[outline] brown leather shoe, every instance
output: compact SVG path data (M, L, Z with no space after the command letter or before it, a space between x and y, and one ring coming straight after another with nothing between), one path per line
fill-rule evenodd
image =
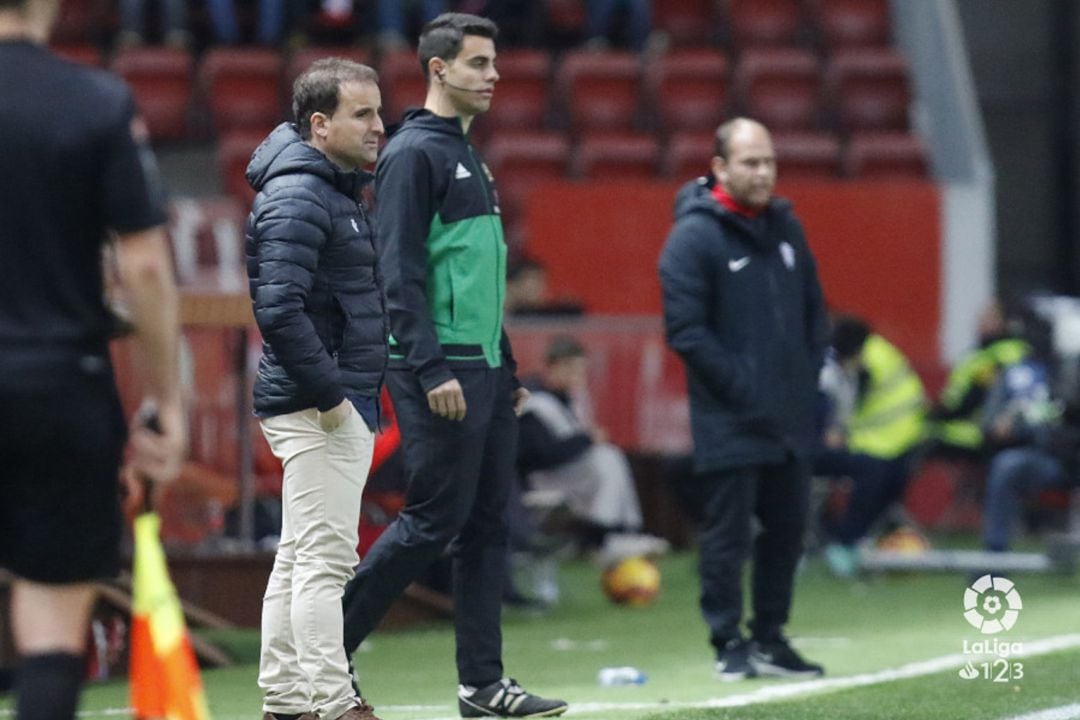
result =
M368 703L365 700L361 699L359 704L351 708L336 720L380 720L374 713L374 708Z

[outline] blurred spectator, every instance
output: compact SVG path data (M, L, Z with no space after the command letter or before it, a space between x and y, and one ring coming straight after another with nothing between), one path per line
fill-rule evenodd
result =
M419 22L423 25L448 10L446 0L377 0L377 42L382 51L407 49L410 45L407 39L408 19L408 12L411 6L414 11L419 13Z
M1076 476L1077 431L1072 422L1067 422L1063 403L1055 396L1048 340L1038 341L1041 320L1030 318L1026 322L1028 338L1032 340L1030 353L1027 358L1005 369L988 393L982 427L988 449L995 451L990 462L985 494L983 540L987 550L998 552L1007 550L1024 501L1036 497L1041 490L1068 487Z
M188 28L187 3L183 0L157 0L156 4L159 12L163 43L173 47L187 48L190 44L191 38ZM118 44L122 47L140 46L146 42L146 16L150 0L120 0L119 7L121 29L118 38Z
M278 44L282 39L286 28L291 21L302 16L305 10L305 0L258 0L257 6L258 10L255 37L256 42L262 45L272 46ZM217 42L232 45L239 44L242 40L234 0L206 0L214 35Z
M825 447L815 462L815 474L852 479L852 491L846 508L830 529L835 540L825 548L825 557L832 573L845 577L853 576L859 567L855 544L865 536L872 525L891 505L901 499L912 471L914 452L923 438L924 429L925 397L922 384L899 349L871 330L865 321L852 317L841 317L834 323L832 347L843 382L827 389L833 393L834 403L839 410L825 431Z
M506 296L504 303L505 311L508 316L547 315L580 315L585 311L580 301L570 299L548 300L547 275L545 266L538 261L525 257L510 263L507 270Z
M1014 320L1010 323L1000 300L995 299L981 312L978 323L979 346L962 356L953 368L937 403L929 413L928 435L932 442L932 451L936 454L978 459L983 455L983 435L981 427L984 405L990 390L1004 370L1024 360L1031 351L1030 344L1016 335L1019 328Z
M634 555L663 553L668 549L667 541L641 533L642 517L633 477L626 457L620 449L607 441L605 432L591 423L586 412L580 410L583 398L587 396L587 357L583 345L571 336L555 336L547 348L542 379L530 386L531 394L520 421L518 465L530 488L562 493L578 527L578 536L584 548L597 550L602 563Z
M651 14L651 0L586 0L586 47L590 49L605 50L610 47L616 18L619 10L624 10L626 19L624 36L628 47L635 51L641 51L645 49L652 31Z

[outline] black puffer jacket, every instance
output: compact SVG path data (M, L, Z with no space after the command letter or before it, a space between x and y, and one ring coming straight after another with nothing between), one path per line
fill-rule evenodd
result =
M695 469L702 473L743 466L781 462L788 454L806 457L815 443L815 393L826 340L824 305L815 265L800 225L787 201L774 198L755 221L732 212L714 200L709 182L692 181L681 190L675 204L676 221L663 250L659 265L668 343L684 360L687 370Z
M256 414L263 417L288 413L312 407L327 411L349 396L378 397L387 361L387 325L372 224L359 198L360 188L372 179L368 173L341 171L316 149L302 141L294 126L286 123L277 127L255 152L247 170L247 180L258 193L247 223L245 243L249 285L256 319L264 341L254 389Z

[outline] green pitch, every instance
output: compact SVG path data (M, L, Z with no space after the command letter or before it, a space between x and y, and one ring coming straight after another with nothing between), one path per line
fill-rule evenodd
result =
M1014 628L996 638L1031 649L1062 649L1009 660L1022 663L1022 678L994 683L992 675L1001 669L974 667L994 659L962 656L963 644L986 639L963 618L964 577L935 575L883 576L856 583L836 581L811 560L799 577L793 618L788 630L798 650L827 667L825 682L806 684L777 680L722 683L712 677L712 654L698 613L694 555L682 554L662 560L663 591L651 607L635 609L612 606L601 594L597 571L586 563L568 563L561 572L562 597L556 609L542 615L508 611L503 629L507 672L531 690L571 701L571 716L594 718L688 720L794 718L839 720L889 718L1008 718L1028 711L1080 702L1080 577L1014 575L1025 605ZM365 693L384 720L430 720L456 717L453 633L448 623L375 637L355 656ZM243 662L235 668L203 673L210 705L216 720L260 717L256 680L257 632L246 631L214 636ZM83 707L89 717L114 717L126 704L126 686L119 682L94 685L85 692ZM649 675L647 684L631 687L599 687L596 671L609 665L635 665ZM967 659L981 676L966 681L958 675ZM706 707L732 701L753 703L739 708ZM894 681L883 671L904 669Z

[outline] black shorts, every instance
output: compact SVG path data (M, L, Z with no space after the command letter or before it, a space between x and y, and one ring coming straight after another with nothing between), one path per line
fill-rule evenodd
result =
M122 522L119 498L118 472L126 439L125 423L108 360L95 363L73 359L59 367L48 384L29 382L20 386L9 377L0 380L0 565L25 579L46 583L74 583L115 576L118 572Z

